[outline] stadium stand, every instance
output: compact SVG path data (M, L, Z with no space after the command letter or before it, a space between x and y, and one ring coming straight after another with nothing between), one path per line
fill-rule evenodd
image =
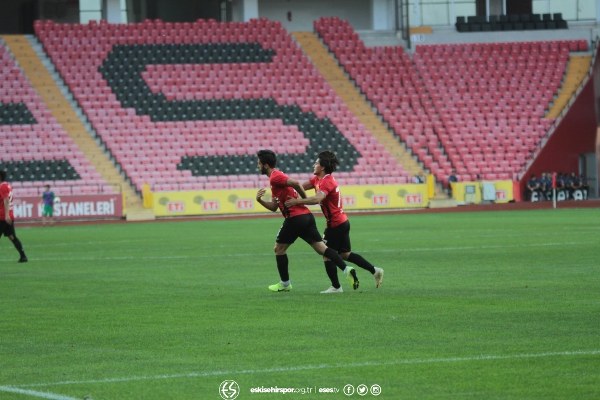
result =
M5 46L0 42L0 135L3 149L0 161L0 168L7 170L9 178L16 193L20 196L40 196L45 184L50 184L60 195L83 194L115 194L115 188L104 180L89 162L49 111Z
M398 140L374 110L370 103L365 101L363 95L356 87L353 81L347 78L345 71L340 68L337 61L323 44L316 34L309 32L294 32L292 37L301 45L302 49L322 75L351 111L367 129L369 133L391 153L395 156L398 163L413 176L424 176L423 168ZM391 183L396 182L397 178L389 177Z
M463 159L459 167L473 176L479 173L485 179L509 179L524 165L547 132L552 122L545 118L545 112L560 87L569 56L568 42L526 42L522 43L476 44L453 46L418 46L415 58L415 64L424 80L427 89L433 100L432 105L440 113L445 129L442 136L446 150L457 154Z
M458 32L504 31L521 30L536 30L559 29L568 29L568 22L562 18L562 13L556 13L552 14L548 13L546 14L535 14L491 15L489 17L481 16L457 16L455 26Z
M271 148L281 154L281 168L299 178L307 178L318 150L333 148L340 157L343 165L337 175L342 184L369 183L384 183L383 177L372 169L372 158L385 167L387 176L395 177L396 182L407 182L410 176L381 145L375 141L318 73L280 23L259 19L248 22L221 23L204 19L193 23L167 23L159 20L123 25L91 22L86 25L60 24L47 21L35 23L35 32L105 146L138 192L146 182L156 191L258 187L263 180L257 175L255 152L261 148Z
M441 45L419 45L412 59L401 47L366 48L349 23L337 18L323 18L315 21L315 29L348 73L396 133L438 180L445 183L451 169L455 169L460 180L490 179L512 179L519 173L547 133L553 121L544 117L560 87L571 51L586 51L586 41L559 41L508 43Z
M336 57L341 65L356 83L366 97L379 112L382 117L425 167L431 171L439 182L444 182L453 169L452 161L444 151L435 130L441 123L435 114L430 115L423 100L427 100L427 95L422 93L423 86L409 56L402 47L366 47L349 23L337 17L322 18L315 21L315 30Z

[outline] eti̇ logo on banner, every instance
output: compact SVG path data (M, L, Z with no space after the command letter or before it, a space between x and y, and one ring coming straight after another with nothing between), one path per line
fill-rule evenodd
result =
M239 386L236 381L230 380L225 380L220 384L219 389L219 393L222 399L227 400L232 400L238 397L240 390Z

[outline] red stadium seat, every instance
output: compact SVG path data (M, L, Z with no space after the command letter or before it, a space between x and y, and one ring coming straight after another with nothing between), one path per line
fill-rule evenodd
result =
M138 189L146 182L161 188L165 177L197 189L215 188L215 182L206 180L205 171L181 170L178 166L183 157L254 155L258 148L273 147L277 152L305 153L309 142L294 125L284 124L280 119L240 120L214 120L199 118L195 120L154 122L146 115L140 115L132 107L123 108L99 70L107 55L115 44L143 45L148 44L221 43L245 41L257 42L266 49L272 49L277 55L272 62L251 63L187 64L157 63L148 65L141 76L154 93L162 93L171 101L271 98L281 105L298 104L304 112L312 111L320 118L327 118L335 123L343 135L364 158L371 158L371 150L361 148L357 133L365 130L328 85L278 22L259 19L244 23L224 23L200 20L194 23L166 23L158 20L126 25L105 23L80 25L39 22L34 25L38 36L94 127L119 165ZM408 173L395 161L388 165L387 173L401 181ZM374 150L382 153L386 162L393 159L377 141L372 138ZM160 168L144 165L144 158L131 157L132 153L144 155ZM228 174L215 178L229 186L231 182ZM77 69L71 68L73 55L87 62L77 62ZM366 176L358 166L350 175ZM245 184L256 187L256 180L244 179ZM244 167L254 175L254 164ZM154 143L159 147L148 147L143 143Z
M0 137L9 139L3 143L3 148L10 148L5 153L2 158L6 168L11 168L11 180L15 186L19 188L19 195L33 195L38 196L43 185L47 184L56 185L55 181L62 185L62 176L67 176L67 171L57 170L59 164L67 165L75 172L66 183L70 189L60 189L66 194L72 192L77 193L79 187L86 187L93 181L105 182L62 127L51 114L42 99L23 74L3 45L0 45L0 102L4 104L23 104L24 108L31 114L33 120L22 121L15 124L0 124ZM49 168L47 171L27 171L26 164Z
M524 139L523 150L530 153L545 135L552 122L544 118L545 111L558 89L568 61L568 52L587 48L587 41L546 41L542 42L442 45L418 45L412 59L398 47L394 53L385 48L365 48L349 23L337 18L322 18L315 22L315 29L333 53L400 138L442 182L448 173L444 168L452 164L460 175L475 176L484 170L483 177L490 180L490 176L513 176L525 166L525 157L521 162L503 166L502 173L485 173L488 169L484 167L506 158L506 147L514 140L513 133ZM487 163L477 164L466 162L474 148L479 150ZM394 104L408 99L409 112L393 113ZM436 126L435 131L422 128L428 123ZM451 149L458 152L458 157L448 157ZM426 136L427 150L423 149L424 144L422 135ZM396 82L402 83L399 88L392 84Z

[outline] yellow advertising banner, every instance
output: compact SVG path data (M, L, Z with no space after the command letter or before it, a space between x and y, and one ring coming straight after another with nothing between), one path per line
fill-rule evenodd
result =
M233 214L271 213L255 201L256 189L231 189L229 190L186 191L162 192L153 192L151 196L155 217ZM399 185L342 186L342 202L345 210L366 210L416 208L423 208L428 207L427 184L406 184ZM311 189L307 193L308 197L315 194Z

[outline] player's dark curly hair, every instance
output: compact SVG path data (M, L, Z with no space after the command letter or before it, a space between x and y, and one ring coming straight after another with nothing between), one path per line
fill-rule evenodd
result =
M264 164L268 165L272 168L276 168L277 159L276 155L272 150L264 149L263 150L259 150L257 153L258 158L262 164Z
M334 172L339 164L339 162L335 154L331 151L327 150L328 151L323 151L318 154L319 163L324 169L327 174Z

